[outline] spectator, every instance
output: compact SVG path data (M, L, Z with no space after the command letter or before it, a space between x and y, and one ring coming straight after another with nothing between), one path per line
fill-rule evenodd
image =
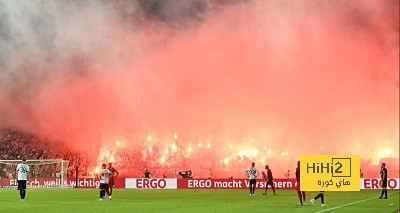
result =
M208 174L208 179L212 179L213 177L213 171L212 173L211 169L209 169Z
M285 178L290 178L290 170L289 170L284 174Z
M151 172L147 169L146 168L145 174L145 178L150 178Z

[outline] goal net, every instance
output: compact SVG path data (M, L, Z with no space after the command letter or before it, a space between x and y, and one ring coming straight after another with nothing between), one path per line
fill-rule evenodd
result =
M69 187L67 183L69 161L61 159L47 159L45 160L27 160L26 164L29 166L29 179L26 187ZM0 160L0 178L1 176L0 185L3 187L11 187L16 186L17 182L17 174L16 168L19 163L21 163L21 160Z

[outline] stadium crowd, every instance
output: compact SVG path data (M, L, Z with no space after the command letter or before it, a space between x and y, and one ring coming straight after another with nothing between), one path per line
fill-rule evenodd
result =
M32 134L23 132L13 129L2 129L0 132L0 152L1 160L18 160L24 157L30 160L57 159L61 159L69 161L68 172L68 176L75 176L75 167L79 163L79 176L94 176L93 169L97 163L97 158L90 158L90 156L77 153L70 151L66 147L62 147L64 143L57 143L57 146L51 145L55 143L48 138L42 139L37 137ZM172 177L173 173L176 168L184 168L187 164L187 160L182 152L175 152L169 159L168 165L160 162L161 151L155 146L150 154L145 152L145 147L139 143L133 143L123 149L117 150L113 155L114 158L113 163L116 168L121 168L125 174L137 177L142 177L146 169L152 170L151 177L161 177L163 176ZM31 177L55 177L61 171L60 164L35 165L31 170ZM15 177L15 165L11 164L0 164L0 177L5 178L11 178ZM109 162L111 159L103 158L104 162Z
M183 150L178 147L176 151L171 151L167 156L164 149L152 144L151 151L145 146L146 140L137 138L131 143L120 149L115 148L112 154L114 160L104 157L103 162L112 162L114 166L126 176L143 177L146 169L151 170L151 177L174 177L176 173L183 171L193 170L192 177L196 175L196 171L202 170L207 171L211 168L214 170L223 170L225 165L222 161L218 159L213 151L206 148L197 152L193 152L190 156ZM55 146L53 141L48 138L39 138L32 134L23 132L13 129L2 129L0 132L0 152L1 160L18 160L25 156L29 160L54 159L61 159L69 161L68 172L68 177L75 176L75 166L79 163L79 176L94 176L94 169L97 165L98 158L80 154L72 151L66 148L64 143L60 142ZM34 166L31 173L31 177L56 177L61 169L59 164L48 164L46 165ZM7 164L0 164L0 177L15 177L15 165ZM238 163L245 165L252 161L248 158L238 156ZM207 161L202 161L203 167L195 168L200 159L207 159ZM238 166L236 163L230 166Z
M41 139L33 135L33 134L21 132L14 129L2 129L0 132L0 152L1 160L18 160L24 157L30 160L57 159L63 159L69 161L68 176L74 175L75 171L75 163L76 159L81 159L80 163L83 167L79 170L83 173L87 164L86 158L76 153L71 152L66 149L54 149L49 139ZM30 177L56 177L57 173L61 172L61 164L47 164L43 165L32 166ZM6 177L11 178L15 177L15 165L9 163L7 164L0 164L0 177Z
M23 132L13 129L2 129L0 132L0 160L18 160L25 156L28 160L55 159L62 159L70 162L67 171L68 177L75 177L76 173L76 164L78 168L79 177L94 177L99 164L111 162L120 172L121 176L132 177L145 177L145 171L150 170L150 176L159 178L164 177L172 178L177 176L176 173L192 170L191 177L198 178L205 178L209 177L209 171L213 173L215 177L227 177L244 178L243 168L247 168L255 159L242 155L233 155L228 159L224 156L219 155L215 150L207 147L199 147L193 148L189 153L187 149L176 146L174 150L166 150L166 147L156 143L149 145L149 141L145 138L135 138L122 147L114 146L109 147L110 152L101 159L97 153L92 155L75 152L68 148L64 142L54 141L48 138L39 138L32 134ZM47 164L45 165L34 166L31 170L31 177L56 177L61 170L60 164ZM287 158L274 159L270 158L268 163L271 165L290 165L285 168L275 168L274 171L279 171L282 177L290 178L289 172L291 163L291 159ZM5 178L11 178L15 177L15 165L1 163L0 166L0 177ZM371 165L371 161L362 159L361 164L365 176L374 177L378 168ZM390 162L399 160L398 159L384 159L389 163L389 167L396 168L396 162ZM261 161L257 165L261 166Z

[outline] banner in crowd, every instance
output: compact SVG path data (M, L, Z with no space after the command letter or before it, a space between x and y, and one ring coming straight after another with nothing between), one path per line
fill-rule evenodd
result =
M177 189L177 185L178 179L172 178L158 179L160 178L125 178L125 188L136 189Z
M246 179L178 179L178 189L248 189L250 180ZM280 189L292 189L296 188L296 179L274 179L274 184L275 188ZM256 183L256 188L265 188L265 183L262 179L258 179Z
M248 179L190 179L156 178L152 179L144 178L118 178L115 179L114 188L145 189L248 189L249 181ZM61 181L60 178L30 178L27 184L30 187L56 187L61 185ZM380 189L381 183L381 178L364 178L360 180L360 189ZM278 189L296 189L296 179L274 179L274 186ZM92 178L78 178L78 188L98 188L100 184L98 179ZM387 186L388 189L400 189L400 178L389 178ZM0 186L17 186L17 179L0 178ZM69 178L64 181L64 185L75 187L76 183L75 178ZM256 188L265 188L265 182L258 178Z
M74 178L68 178L64 180L64 184L61 184L61 179L59 178L29 178L28 182L27 183L27 187L37 187L41 186L46 187L56 187L62 185L75 187L76 183L76 179ZM78 181L78 187L81 188L98 188L100 184L99 179L91 178L79 178ZM14 179L2 178L4 179L0 179L0 185L5 186L17 186L17 181L18 180ZM117 188L125 188L125 179L123 178L116 178L114 187Z
M362 178L364 179L360 179L360 189L380 189L381 183L382 182L380 178ZM388 178L387 189L400 189L399 185L400 179L400 178Z

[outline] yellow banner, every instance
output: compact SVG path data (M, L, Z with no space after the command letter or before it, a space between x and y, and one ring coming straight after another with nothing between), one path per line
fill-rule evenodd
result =
M300 190L303 191L360 191L360 155L300 155Z

